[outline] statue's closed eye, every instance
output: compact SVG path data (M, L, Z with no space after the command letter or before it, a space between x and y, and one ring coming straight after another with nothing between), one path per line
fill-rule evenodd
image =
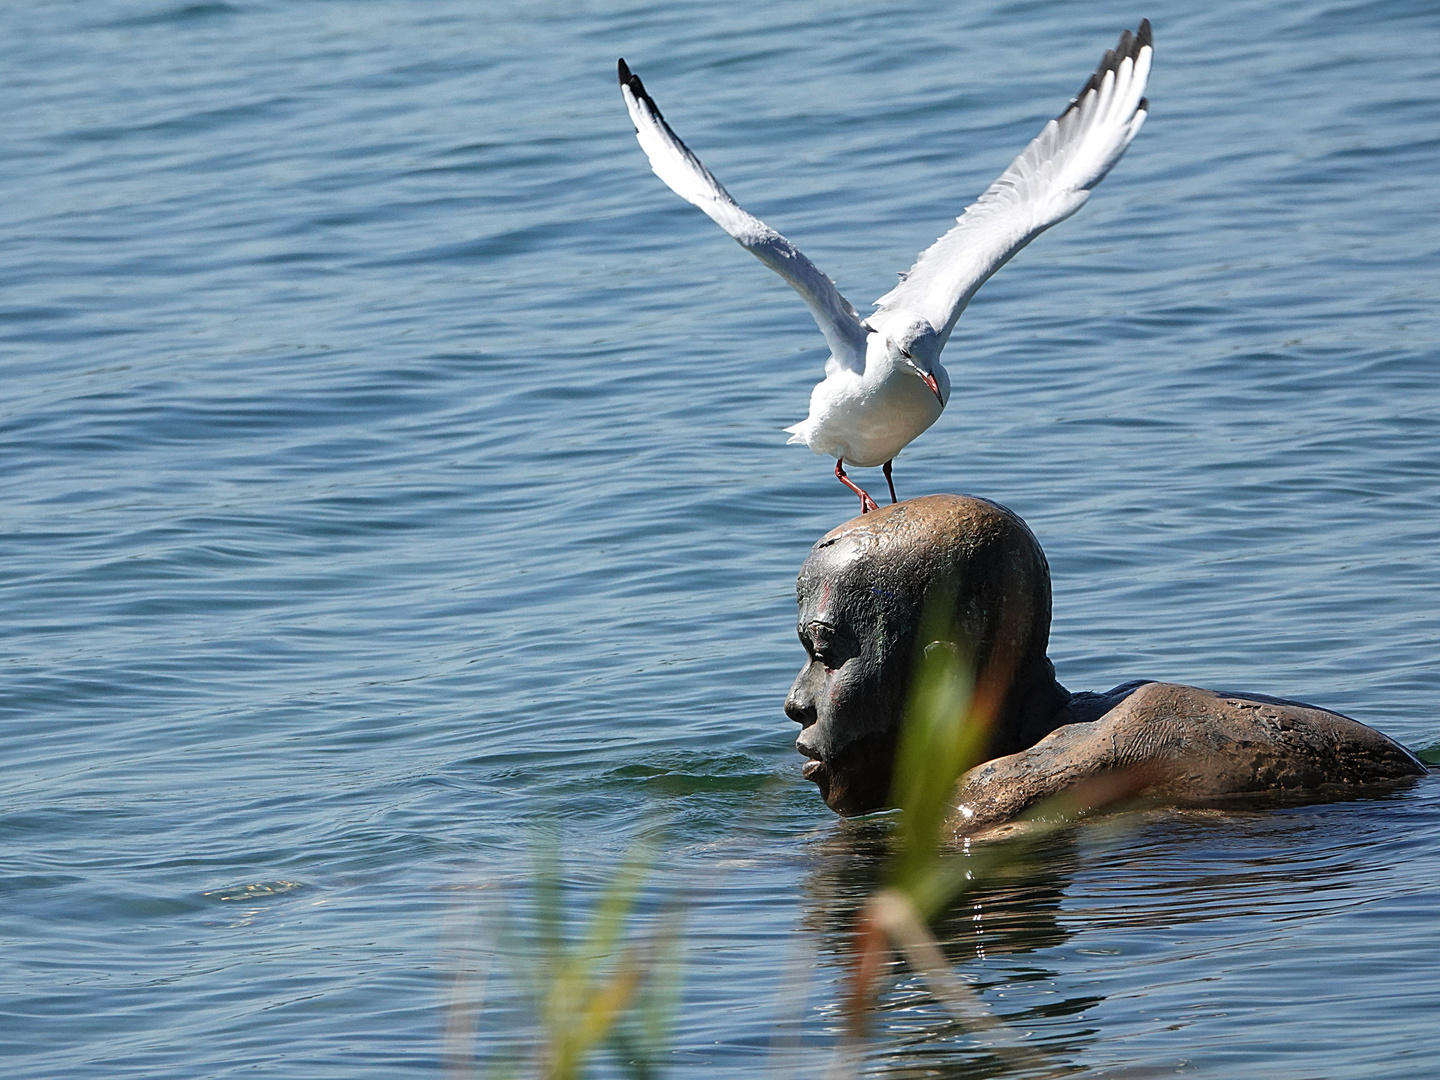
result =
M854 636L848 629L816 621L807 624L802 632L801 637L812 657L831 670L839 668L848 660L860 654L859 645Z

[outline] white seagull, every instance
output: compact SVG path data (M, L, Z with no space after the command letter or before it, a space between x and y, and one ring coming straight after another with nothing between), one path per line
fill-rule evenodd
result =
M1044 128L993 184L957 220L957 224L923 252L896 287L875 302L876 311L863 320L831 281L788 240L742 208L671 129L640 80L621 58L618 67L621 90L640 143L656 175L676 193L701 209L727 233L789 283L807 304L831 351L823 379L812 392L808 419L789 428L790 440L836 459L835 475L860 497L862 513L878 508L872 497L848 478L843 466L883 467L893 503L896 499L891 470L892 459L939 417L949 398L949 376L938 358L960 314L983 283L1038 234L1076 212L1125 151L1147 118L1148 104L1144 94L1153 56L1151 26L1145 19L1134 34L1126 30L1070 105Z

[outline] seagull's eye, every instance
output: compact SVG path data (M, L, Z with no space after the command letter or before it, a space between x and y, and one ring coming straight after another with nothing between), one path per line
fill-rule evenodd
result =
M912 354L907 350L902 347L900 351L902 356L908 360L913 360L914 358Z

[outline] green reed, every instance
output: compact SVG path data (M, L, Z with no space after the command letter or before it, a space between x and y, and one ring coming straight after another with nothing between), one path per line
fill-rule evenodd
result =
M672 903L657 914L641 912L640 901L652 877L658 842L653 835L636 843L614 870L587 918L574 917L564 884L564 869L555 836L537 843L527 916L517 917L507 904L497 900L487 913L497 949L511 960L511 974L528 1007L532 1029L530 1045L514 1060L497 1070L501 1075L517 1071L546 1080L578 1080L588 1074L597 1055L605 1050L622 1074L638 1080L653 1080L660 1075L660 1057L668 1050L682 971L681 907Z

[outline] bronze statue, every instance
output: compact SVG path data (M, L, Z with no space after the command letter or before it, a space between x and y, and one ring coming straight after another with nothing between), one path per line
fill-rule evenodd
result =
M986 698L992 720L984 762L963 776L957 797L956 828L966 834L991 827L1078 783L1124 772L1136 778L1135 794L1171 804L1210 805L1238 795L1279 792L1322 795L1328 790L1423 775L1426 767L1405 748L1353 719L1299 702L1144 681L1123 684L1107 693L1071 693L1059 684L1047 655L1051 602L1048 566L1038 542L1019 518L998 504L969 496L935 495L890 505L842 524L814 545L797 578L798 632L808 656L787 697L785 712L803 726L796 747L810 760L803 769L830 807L845 816L882 808L887 802L897 734L917 659L934 640L964 651L977 674L976 694Z

